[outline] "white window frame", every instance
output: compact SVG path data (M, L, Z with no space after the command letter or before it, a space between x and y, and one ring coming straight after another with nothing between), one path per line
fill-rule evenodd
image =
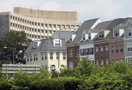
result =
M70 58L73 57L73 50L69 50L69 56Z
M132 43L127 43L127 52L132 52ZM130 48L130 51L128 51L128 48Z
M71 62L70 61L69 66L72 70L74 69L74 65L73 62Z
M128 28L128 37L131 37L132 35L132 28ZM131 36L129 36L129 33L131 33Z

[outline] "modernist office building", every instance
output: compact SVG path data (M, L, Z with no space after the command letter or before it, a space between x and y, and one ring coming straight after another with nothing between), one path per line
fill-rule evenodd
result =
M64 31L76 31L79 27L82 24L78 22L77 13L78 12L60 11L53 11L39 10L23 8L19 7L15 7L14 10L14 12L1 12L0 15L0 37L5 36L7 32L12 30L17 31L25 31L27 37L33 40L37 40L49 37L53 35L53 33L59 30Z

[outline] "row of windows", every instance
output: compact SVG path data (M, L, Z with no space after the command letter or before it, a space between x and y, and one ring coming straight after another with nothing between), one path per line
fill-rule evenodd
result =
M115 53L122 52L123 52L123 46L121 45L117 45L114 47L115 46L111 46L111 51L112 53L117 52Z
M26 26L18 25L20 24L16 24L12 23L14 24L11 23L11 26L16 27L19 29L28 30L28 31L41 33L51 34L55 32L55 30L46 30L42 29L32 28Z
M93 48L88 48L84 49L80 49L80 54L81 56L86 55L92 55L94 52Z
M10 19L21 22L22 23L31 25L36 26L47 27L51 28L55 28L68 29L78 29L79 27L79 25L61 25L51 24L47 24L35 22L23 19L18 17L12 16L10 16Z
M118 29L113 31L115 32L113 33L114 37L119 37L120 33L120 30ZM99 34L99 38L104 38L104 31L100 31ZM126 29L128 30L128 36L132 36L132 29L130 28Z
M32 55L27 55L27 62L32 61L32 59L35 60L33 61L37 61L38 60L38 56L39 55L35 54L34 53L33 58L32 58ZM41 56L41 60L45 60L43 59L47 60L48 56L47 57L47 53L42 53ZM53 54L53 52L50 52L50 60L53 60L54 59ZM60 55L57 51L56 55L56 59L59 59L60 57ZM63 60L66 60L66 53L64 51L63 56Z

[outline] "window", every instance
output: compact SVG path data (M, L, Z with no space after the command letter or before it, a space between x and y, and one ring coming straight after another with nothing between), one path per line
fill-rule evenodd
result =
M117 62L120 60L116 59L116 63Z
M90 48L90 54L91 54L95 53L93 52L93 48Z
M132 43L128 43L127 46L127 50L130 52L132 52Z
M33 42L33 48L37 48L37 42Z
M84 55L84 51L85 50L81 49L81 55Z
M45 60L47 60L47 53L45 53Z
M59 59L59 53L56 53L56 59Z
M56 26L57 25L53 24L53 28L56 28Z
M70 35L70 41L72 41L72 35Z
M70 61L69 66L73 71L73 62L71 62Z
M98 55L98 47L96 47L96 55Z
M83 40L85 40L85 33L83 33Z
M53 54L54 53L50 52L50 59L53 59Z
M120 52L123 52L123 47L124 46L120 45Z
M34 55L34 62L36 59L36 55L34 53L33 57Z
M128 30L128 36L132 36L132 29L130 27Z
M29 60L29 55L27 55L27 63Z
M78 48L77 53L77 55L80 56L80 50Z
M75 26L73 25L71 25L71 29L75 29Z
M90 54L88 53L88 49L86 49L86 55Z
M108 58L106 61L106 66L108 63Z
M54 39L54 46L57 47L61 47L62 45L62 40L58 39Z
M104 38L104 31L100 31L99 34L99 38Z
M63 29L66 27L63 25L60 27Z
M111 52L114 53L114 46L111 46Z
M63 52L63 60L67 59L66 58L66 54L67 53Z
M116 45L116 53L118 53L118 45Z
M32 55L30 55L30 61L32 61Z
M38 54L36 54L36 60L38 60Z
M127 58L127 62L131 65L132 65L132 57L128 57L130 58Z
M106 46L106 51L108 54L108 46Z
M88 34L88 39L91 40L91 33Z
M51 65L51 70L55 70L55 65Z
M99 61L97 59L96 61L96 66L100 65L99 64Z
M43 52L41 55L41 60L43 60Z
M101 61L101 65L104 65L104 61L102 59Z
M115 37L119 36L119 30L114 30L114 36L117 36Z
M66 25L66 29L69 29L71 27L68 25Z
M70 50L69 53L69 57L73 57L73 50Z
M53 26L50 24L47 26L50 28Z
M101 47L101 54L103 54L103 47Z
M47 30L45 30L46 35L47 34Z

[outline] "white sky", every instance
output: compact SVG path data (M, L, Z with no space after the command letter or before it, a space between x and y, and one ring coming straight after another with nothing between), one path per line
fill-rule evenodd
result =
M82 22L89 19L95 18L99 18L104 21L116 18L119 18L132 17L132 0L0 0L0 12L13 11L13 7L20 7L31 8L35 9L38 8L42 10L48 10L65 11L74 11L78 12L78 20Z

